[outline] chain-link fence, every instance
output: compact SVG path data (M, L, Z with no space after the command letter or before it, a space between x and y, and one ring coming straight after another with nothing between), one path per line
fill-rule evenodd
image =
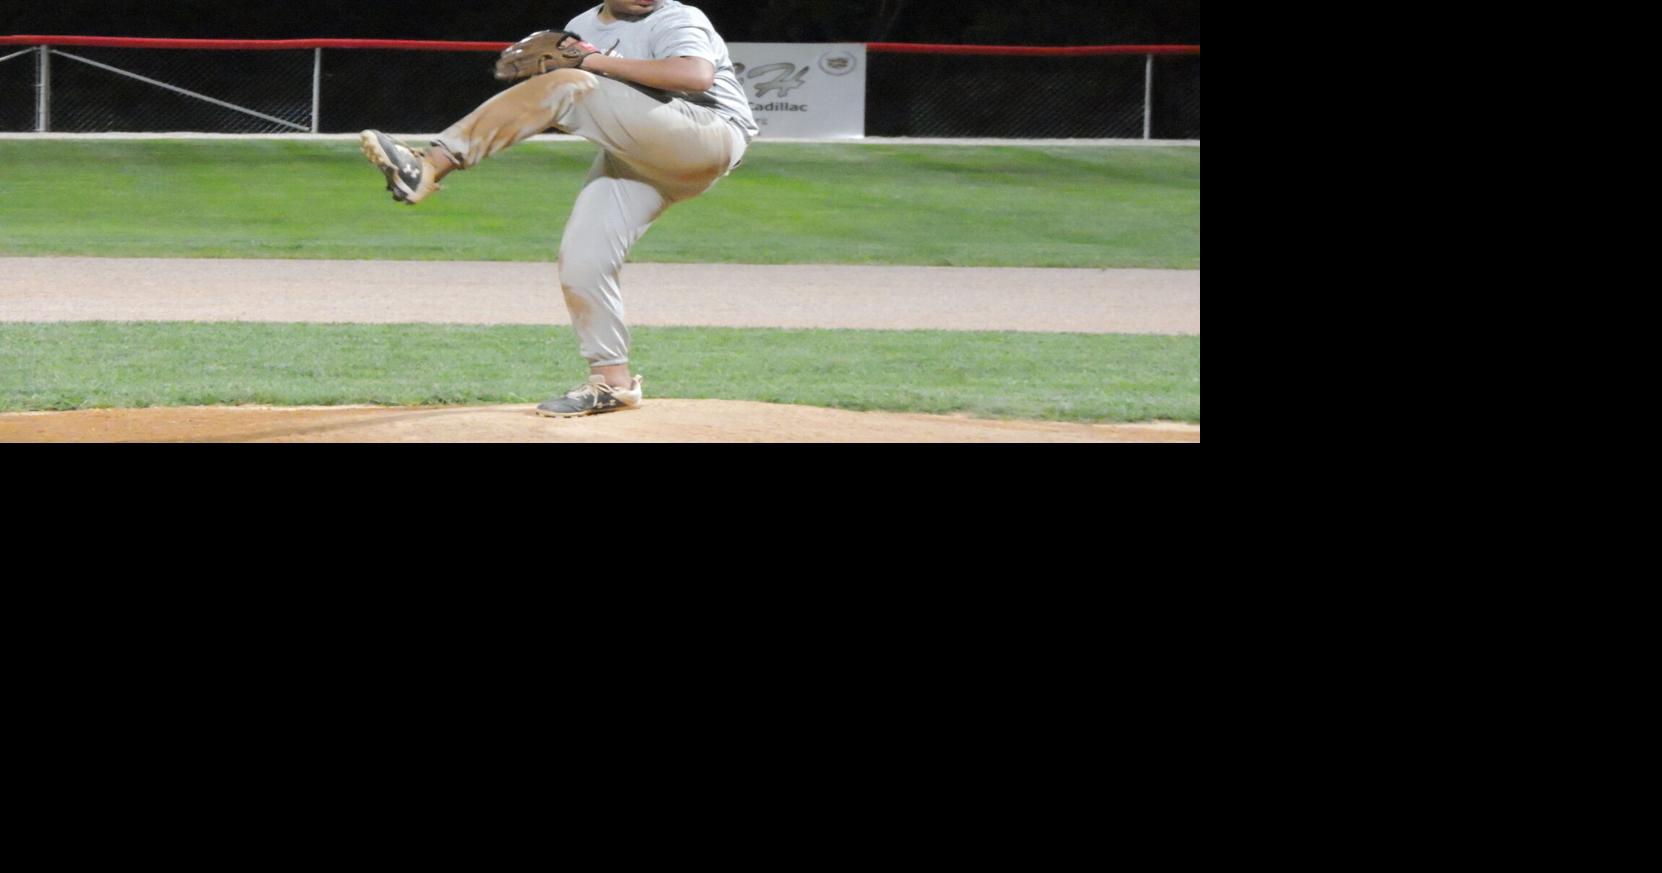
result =
M407 52L383 50L324 51L322 94L323 132L350 132L368 128L414 132L435 132L443 130L505 87L492 76L495 55L476 52Z
M47 57L49 98L45 128L59 132L114 132L203 131L230 133L310 132L311 128L311 51L189 51L128 48L78 47L51 50Z
M14 46L0 46L0 131L22 131L35 129L39 51L35 48L22 48Z
M242 50L74 46L17 49L0 48L0 131L280 133L289 132L349 132L369 127L409 131L440 130L502 88L490 75L492 56L476 51L453 51L314 48Z
M370 128L426 133L443 129L502 88L490 75L492 56L477 50L412 51L386 48L294 48L251 50L77 46L25 47L0 45L0 131L281 133L288 132L349 132ZM973 56L884 52L869 56L865 132L876 137L1112 138L1198 139L1200 135L1199 54L1117 54L1081 56Z

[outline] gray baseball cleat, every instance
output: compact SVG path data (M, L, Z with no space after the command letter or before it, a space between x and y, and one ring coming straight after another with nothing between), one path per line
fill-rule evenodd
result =
M589 380L561 397L551 399L539 405L536 409L537 415L560 418L575 417L639 408L643 403L642 376L634 376L628 389L608 386L603 376L591 375Z
M434 169L426 162L424 152L411 149L393 138L375 130L363 130L360 135L361 148L364 154L386 177L388 190L396 201L413 205L420 202L440 187L434 180Z

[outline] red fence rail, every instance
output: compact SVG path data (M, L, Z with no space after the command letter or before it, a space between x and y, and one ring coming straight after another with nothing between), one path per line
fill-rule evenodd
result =
M226 50L365 49L382 49L428 51L482 51L499 52L513 43L504 42L332 39L253 40L194 39L21 35L17 36L0 36L0 45L93 47L116 48Z
M0 36L0 45L38 46L43 45L126 48L221 50L366 49L499 52L512 42L332 39L249 40L141 38L30 35ZM868 52L899 54L929 54L985 56L1032 56L1071 57L1117 55L1200 55L1199 45L1006 46L871 42L866 44Z
M1199 45L1111 45L1055 47L1049 46L1019 46L965 45L873 42L866 44L867 51L875 53L991 56L1056 57L1076 57L1126 55L1197 55L1201 54Z

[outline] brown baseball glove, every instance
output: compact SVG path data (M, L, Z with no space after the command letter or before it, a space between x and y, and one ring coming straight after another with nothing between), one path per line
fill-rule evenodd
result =
M514 81L546 73L556 69L580 67L586 56L600 52L596 47L584 41L578 34L562 31L546 30L534 33L504 50L495 64L495 78L502 81Z

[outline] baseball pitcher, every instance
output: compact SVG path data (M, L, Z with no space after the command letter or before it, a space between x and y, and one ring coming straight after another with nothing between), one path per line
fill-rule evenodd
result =
M601 148L565 227L558 260L562 291L591 374L587 383L537 406L540 415L571 417L635 408L642 403L642 377L629 373L629 341L618 277L631 247L672 203L698 196L739 165L752 138L759 132L724 42L702 11L674 0L603 0L602 4L573 18L563 31L541 31L505 50L497 62L496 77L506 81L525 79L498 94L439 135L426 150L412 149L380 132L366 129L361 135L363 154L383 172L394 200L414 205L440 189L439 181L452 171L469 169L506 148L550 128L586 138Z

